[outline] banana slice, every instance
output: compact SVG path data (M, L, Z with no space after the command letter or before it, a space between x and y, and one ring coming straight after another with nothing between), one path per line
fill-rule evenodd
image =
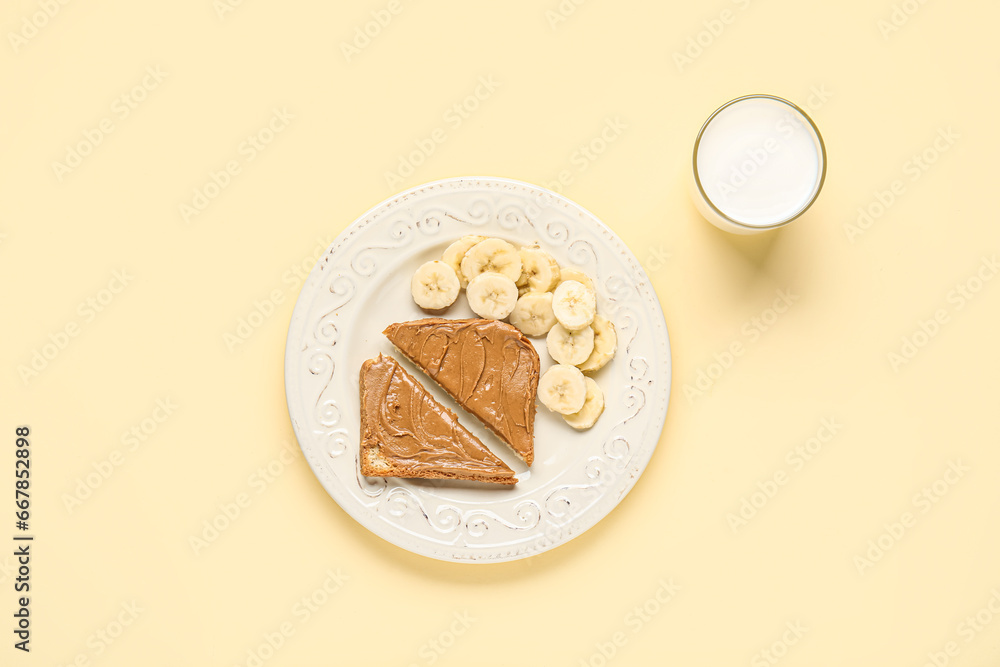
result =
M469 282L466 292L470 307L479 316L487 319L502 320L510 315L515 306L518 299L517 288L514 280L503 274L491 272L485 272L478 275Z
M519 298L509 316L509 322L523 333L529 336L541 336L549 332L556 323L556 319L552 309L553 294L549 292L528 292Z
M592 372L604 367L615 355L617 348L617 334L613 323L600 315L596 315L591 325L594 335L594 348L590 356L578 366L583 372Z
M594 350L594 329L588 326L576 331L569 331L563 325L556 323L549 331L546 339L548 352L557 363L575 366L585 362L590 356Z
M542 403L551 411L564 415L569 415L579 412L584 406L587 392L585 378L580 370L574 366L557 364L550 367L539 379L537 390L537 394Z
M604 395L597 382L586 376L585 381L586 387L584 404L580 411L569 415L564 415L563 419L574 429L583 430L591 428L603 412L605 407Z
M433 312L442 312L452 305L457 298L460 290L459 278L453 268L448 264L442 261L430 261L420 266L411 278L411 294L416 304L423 309Z
M487 238L479 235L467 235L462 237L450 245L445 250L441 260L450 265L455 271L460 281L460 285L462 289L466 288L468 284L468 280L461 271L461 262L466 253L473 246Z
M569 330L574 331L589 327L596 314L596 297L595 292L584 284L577 281L570 280L560 283L555 289L553 301L553 311L559 323Z
M562 267L560 271L560 282L564 282L569 280L573 280L582 283L590 289L596 292L596 289L593 280L586 274L578 269Z
M527 286L529 291L540 292L548 292L555 288L560 278L560 268L557 261L548 253L537 246L523 247L518 251L522 264L522 272L518 282L518 286Z
M514 246L504 240L495 238L489 238L472 246L465 254L461 262L461 271L470 283L478 275L488 272L499 273L509 278L512 282L516 282L521 275L522 268L520 256Z

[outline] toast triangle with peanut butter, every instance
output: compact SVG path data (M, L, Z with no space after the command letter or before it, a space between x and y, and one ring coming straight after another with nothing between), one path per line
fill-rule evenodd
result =
M450 320L438 317L389 325L383 332L396 348L453 397L462 408L476 417L502 440L530 467L534 458L533 435L535 408L540 362L532 343L514 326L500 321L483 319Z
M440 403L392 357L380 355L363 363L360 373L361 429L360 467L364 476L467 480L512 485L517 481L512 470L459 422L455 414Z

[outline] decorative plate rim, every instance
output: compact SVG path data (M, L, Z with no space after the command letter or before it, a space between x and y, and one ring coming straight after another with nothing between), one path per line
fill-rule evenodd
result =
M421 555L452 562L503 562L533 556L565 543L603 520L629 493L648 464L659 441L665 422L671 387L671 365L669 337L661 305L640 262L619 237L594 214L568 198L537 185L503 177L456 177L427 182L392 196L368 209L337 236L317 261L300 289L289 325L285 349L285 392L289 415L300 448L321 485L349 516L373 533L395 545ZM604 473L599 465L587 476L596 481L584 490L596 489L597 499L576 517L544 532L528 543L512 550L508 545L493 546L443 545L401 528L391 526L368 507L358 503L342 479L333 474L317 456L311 433L307 431L299 394L302 375L299 363L309 347L300 347L310 322L306 320L318 296L325 272L341 248L380 218L379 213L388 212L424 193L504 189L519 195L548 199L593 225L591 232L607 239L631 271L632 287L641 300L642 311L656 329L654 343L663 359L656 359L663 366L652 369L643 356L640 365L630 364L631 380L653 386L655 379L645 379L651 369L659 380L651 406L640 388L642 403L634 414L613 429L638 416L643 407L651 407L636 453L632 454L627 439L620 436L606 440L602 449L610 461L620 461L626 455L615 456L615 443L624 442L627 458L620 469ZM542 508L536 497L514 506L515 515L509 522L487 510L470 510L463 519L458 509L447 505L432 519L419 503L419 507L428 523L440 532L455 528L453 511L459 515L458 522L470 535L485 534L492 520L515 530L540 528ZM411 510L413 492L401 485L386 494L386 503L396 503L400 516ZM368 496L377 497L389 486L386 480L375 496L363 489L367 482L356 469L357 483ZM559 487L550 491L542 504L547 507ZM554 501L570 504L570 500L558 495ZM601 474L610 475L610 482L605 486ZM334 376L332 356L329 386ZM636 331L628 345L636 339ZM543 486L536 493L547 491ZM596 264L596 252L591 245Z

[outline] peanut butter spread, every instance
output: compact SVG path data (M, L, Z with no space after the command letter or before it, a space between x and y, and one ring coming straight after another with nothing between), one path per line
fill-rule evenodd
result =
M495 320L478 319L456 320L430 318L411 322L392 324L383 332L393 344L450 394L461 406L479 419L509 445L530 466L533 460L533 427L536 395L539 376L539 357L532 344L514 326Z
M441 404L391 357L381 355L364 363L360 372L362 471L365 475L407 477L449 477L463 479L494 478L483 480L509 484L515 483L513 471L483 445L477 438L458 422L457 416ZM377 466L366 465L370 455L375 455ZM363 451L370 447L378 448L377 453Z

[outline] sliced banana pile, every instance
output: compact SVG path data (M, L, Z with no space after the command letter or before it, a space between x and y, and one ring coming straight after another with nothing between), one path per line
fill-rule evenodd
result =
M470 307L480 318L506 320L527 336L546 336L546 346L555 363L539 379L538 397L547 408L561 415L572 428L580 430L591 428L604 410L604 395L596 381L584 374L600 370L612 359L617 349L617 335L613 323L597 313L595 285L591 277L576 268L560 266L553 256L535 244L518 249L505 240L477 235L466 235L448 246L440 260L428 262L418 268L411 281L411 294L419 307L435 314L442 313L455 302L461 289L465 289Z

